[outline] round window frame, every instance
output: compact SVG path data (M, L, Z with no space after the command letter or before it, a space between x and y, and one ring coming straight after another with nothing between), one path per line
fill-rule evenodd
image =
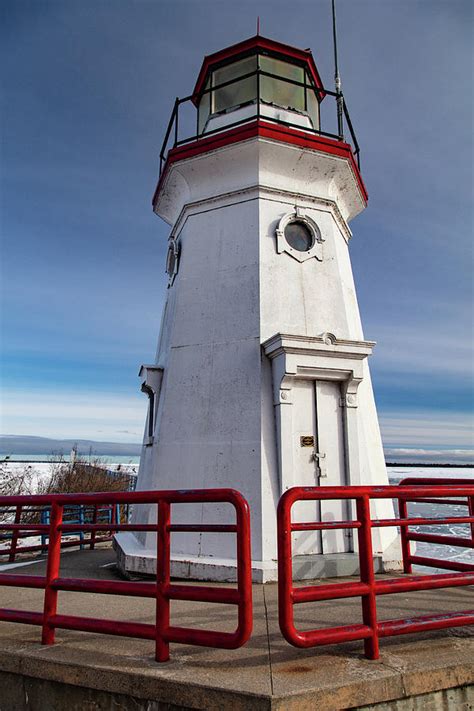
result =
M287 214L282 217L276 230L277 242L277 249L278 253L286 253L297 261L302 262L315 257L318 261L322 261L323 257L322 246L324 241L319 228L316 222L312 218L305 214L299 209L295 211ZM312 240L312 244L309 250L304 251L300 251L291 246L287 240L285 234L286 227L294 222L301 223L309 230Z

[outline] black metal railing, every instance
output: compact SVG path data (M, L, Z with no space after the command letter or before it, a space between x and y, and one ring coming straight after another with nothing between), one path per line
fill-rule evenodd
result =
M255 110L253 114L211 130L199 131L199 109L193 105L194 94L183 98L176 98L160 152L160 176L166 161L168 151L179 146L199 140L245 124L261 118L268 122L286 126L338 141L348 140L344 133L344 127L347 127L347 132L350 137L350 143L354 157L360 170L360 149L350 117L346 102L342 93L337 93L321 87L316 87L306 79L302 82L258 69L251 72L206 89L200 93L199 99L208 94L255 76L257 85L256 98L239 106L232 107L232 111L247 105L255 105ZM261 112L261 105L276 106L261 99L261 84L260 80L262 76L304 88L322 96L326 95L334 99L335 112L334 117L337 127L337 105L342 103L344 123L341 130L336 133L310 127L280 119ZM192 106L195 113L194 125L196 126L195 133L191 129L190 134L181 138L183 105ZM220 112L209 113L209 119L231 112L231 108ZM307 112L297 111L301 115L310 116Z

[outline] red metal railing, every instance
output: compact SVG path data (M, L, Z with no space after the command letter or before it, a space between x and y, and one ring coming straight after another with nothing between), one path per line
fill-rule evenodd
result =
M14 507L0 507L0 513L4 519L14 515L14 525L4 522L0 524L0 556L8 556L8 561L14 563L18 554L47 551L48 542L50 507L36 508L19 504ZM108 523L116 523L121 514L118 506L107 505L103 506L93 505L88 507L80 506L71 506L66 508L64 513L67 520L71 523L87 522L102 523L100 530L103 534L98 536L98 530L91 531L90 536L85 538L82 530L61 537L61 547L88 547L93 550L96 544L113 540L113 536L108 529ZM20 541L37 537L41 535L41 542L27 545L20 545ZM11 535L4 535L3 531L12 531ZM30 520L22 523L22 517ZM70 539L74 534L74 539Z
M474 549L474 518L469 527L470 535L463 537L450 535L411 531L408 525L401 528L401 541L403 556L404 573L411 574L413 564L462 572L472 570L472 565L456 560L415 555L411 551L410 541L453 546ZM434 497L420 497L416 489L421 486L467 485L474 486L474 479L424 478L416 478L412 477L401 480L399 486L413 486L415 492L413 497L399 499L399 513L402 518L409 519L408 503L421 503L428 504L434 508L439 505L459 506L466 507L470 516L474 517L474 495L455 499L437 496L435 491ZM463 522L459 519L452 519L448 522Z
M288 490L280 500L278 508L278 580L280 629L288 642L299 647L308 647L354 640L364 640L365 655L370 659L379 658L379 638L396 635L474 624L474 610L451 613L377 622L377 596L383 594L470 585L474 584L474 565L464 564L463 572L375 580L371 532L374 527L399 526L403 531L412 524L435 525L452 522L474 524L473 512L464 517L448 517L441 519L400 517L391 519L371 519L370 501L374 499L397 499L402 502L414 500L453 497L457 500L474 497L474 485L465 482L461 485L435 485L362 487L299 487ZM292 532L327 530L333 529L357 529L360 571L360 580L356 582L328 583L293 588L292 561ZM294 605L302 603L361 596L363 623L305 631L297 630L294 623ZM331 500L355 500L356 516L354 520L292 523L290 510L296 501Z
M241 494L231 489L131 492L0 497L0 506L51 506L46 576L0 574L0 585L44 589L44 607L42 612L7 609L0 609L0 621L17 622L42 626L42 644L54 644L56 628L77 630L156 640L156 661L167 661L169 657L169 646L171 642L232 649L242 646L249 638L252 628L252 606L250 528L250 520L248 504ZM64 507L72 504L101 506L115 504L151 504L157 506L157 524L133 524L125 523L105 524L109 531L151 531L157 533L157 570L155 582L110 581L60 577L61 538L64 533L83 531L93 533L104 529L104 523L64 523L63 518ZM170 579L170 533L179 532L234 533L237 539L237 588L171 584ZM149 624L57 614L58 591L69 591L136 596L156 599L155 624ZM170 624L170 600L181 600L229 604L237 606L237 625L234 632L226 632L181 627ZM202 503L227 503L234 506L236 519L234 524L172 524L171 519L172 504L198 504ZM11 530L39 530L40 524L7 524Z

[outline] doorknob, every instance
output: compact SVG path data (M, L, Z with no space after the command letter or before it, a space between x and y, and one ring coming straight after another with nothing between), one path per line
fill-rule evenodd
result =
M327 473L326 466L325 467L321 460L324 460L327 454L314 451L312 456L313 460L317 462L320 474L319 473L320 478L325 478L327 477Z

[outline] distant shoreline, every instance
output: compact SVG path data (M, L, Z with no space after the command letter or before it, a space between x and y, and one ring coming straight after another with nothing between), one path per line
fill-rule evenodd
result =
M474 468L474 463L470 464L450 463L400 462L386 462L386 467L394 467L411 468L415 467L432 468ZM30 464L34 463L49 464L61 464L68 463L69 459L27 459L7 458L3 455L0 455L0 463ZM96 457L100 460L104 458L106 464L112 464L116 463L137 465L140 461L130 461L134 459L139 460L137 457L128 457L121 455L115 457L108 455ZM122 461L129 458L129 462ZM120 462L113 460L123 460Z
M51 459L15 459L9 458L7 459L0 459L0 464L17 463L31 464L35 463L40 464L70 464L70 459L57 459L59 460ZM117 462L114 458L97 457L97 459L90 460L92 462L85 461L84 464L93 463L98 460L100 465L100 463L109 464L119 463L124 464L131 464L135 465L139 463L138 461ZM81 461L82 464L82 458Z
M414 462L409 463L391 462L386 462L386 467L404 467L411 468L415 467L434 468L474 468L474 463L470 464L444 463L436 463Z

